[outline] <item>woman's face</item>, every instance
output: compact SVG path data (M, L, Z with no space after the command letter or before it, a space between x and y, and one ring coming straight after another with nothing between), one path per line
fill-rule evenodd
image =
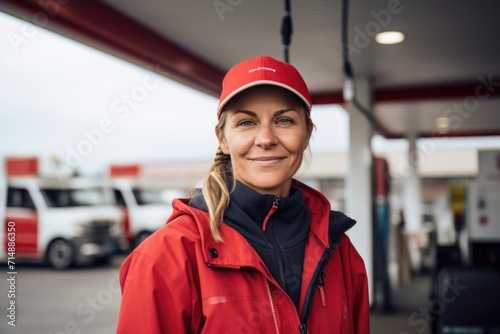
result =
M301 165L304 150L307 148L312 128L306 124L306 115L303 105L298 97L283 88L267 85L261 85L248 89L234 97L228 104L224 111L226 119L223 129L217 134L222 152L231 156L233 175L235 179L243 183L261 194L272 194L278 197L289 195L292 177Z

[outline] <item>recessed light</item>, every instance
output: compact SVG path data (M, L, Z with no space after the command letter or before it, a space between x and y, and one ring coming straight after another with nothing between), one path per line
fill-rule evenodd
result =
M406 36L402 33L397 31L385 31L387 32L382 32L376 35L375 38L377 43L386 45L391 44L397 44L403 42Z
M445 134L449 132L450 128L450 121L448 117L438 117L435 122L436 122L436 127L438 128L438 132L442 134Z

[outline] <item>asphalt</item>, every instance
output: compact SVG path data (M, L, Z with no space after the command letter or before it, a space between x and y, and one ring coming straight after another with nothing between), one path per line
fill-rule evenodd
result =
M390 309L386 310L382 307L376 307L371 313L370 322L371 334L424 334L431 333L431 322L434 317L432 305L429 297L431 281L431 277L427 275L413 277L410 282L405 286L394 287Z
M106 334L115 333L116 323L121 299L118 282L118 273L123 257L117 257L112 263L95 267L82 267L61 271L56 271L46 266L34 264L18 265L16 279L16 292L15 327L9 325L6 315L10 300L7 295L9 288L7 270L5 270L5 279L0 279L0 306L3 311L0 320L0 334ZM430 278L426 276L415 277L406 287L397 287L393 294L393 309L390 313L375 309L371 313L371 334L421 334L430 333L429 328L430 324L425 318L433 315L422 313L428 305Z

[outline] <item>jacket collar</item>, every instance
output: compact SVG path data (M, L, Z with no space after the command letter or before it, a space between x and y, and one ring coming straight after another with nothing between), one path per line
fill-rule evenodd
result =
M250 266L260 268L262 272L267 272L259 257L253 248L243 236L232 228L225 224L221 224L221 232L224 242L220 243L215 242L210 233L208 226L208 213L201 209L188 205L190 199L177 199L173 201L174 212L167 222L168 223L178 217L186 214L192 216L198 228L203 249L203 254L205 262L209 265L237 268L246 266ZM320 242L325 249L334 247L340 238L342 234L354 225L355 221L341 213L337 212L331 212L329 201L321 193L310 187L298 181L294 181L294 184L302 190L304 194L304 200L311 214L311 232Z
M167 224L173 221L178 217L187 215L193 217L193 223L197 225L204 261L210 266L219 266L231 268L250 267L255 267L268 274L268 272L262 264L260 259L256 252L242 235L232 228L225 224L221 224L220 231L224 242L220 243L216 242L211 235L209 227L209 217L207 212L189 205L190 199L174 199L173 204L174 212L167 222Z

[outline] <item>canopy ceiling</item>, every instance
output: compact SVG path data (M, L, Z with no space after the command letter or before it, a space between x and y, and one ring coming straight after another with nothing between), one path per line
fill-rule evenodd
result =
M349 47L355 77L369 79L373 88L373 112L378 124L376 130L387 138L401 138L412 132L425 137L437 135L436 118L447 116L451 126L450 136L469 136L500 135L500 45L498 41L500 2L485 0L399 0L350 0ZM185 1L177 0L89 0L85 1L53 0L0 0L0 10L155 71L189 86L215 96L219 94L222 77L226 70L241 60L265 53L283 60L283 49L280 32L281 21L285 12L283 1L255 0L250 1L234 0ZM341 22L342 9L340 0L291 1L293 33L289 60L300 70L309 86L315 104L343 103L342 89L345 78L342 69ZM406 34L406 41L396 45L378 45L372 35L379 30L397 30Z

